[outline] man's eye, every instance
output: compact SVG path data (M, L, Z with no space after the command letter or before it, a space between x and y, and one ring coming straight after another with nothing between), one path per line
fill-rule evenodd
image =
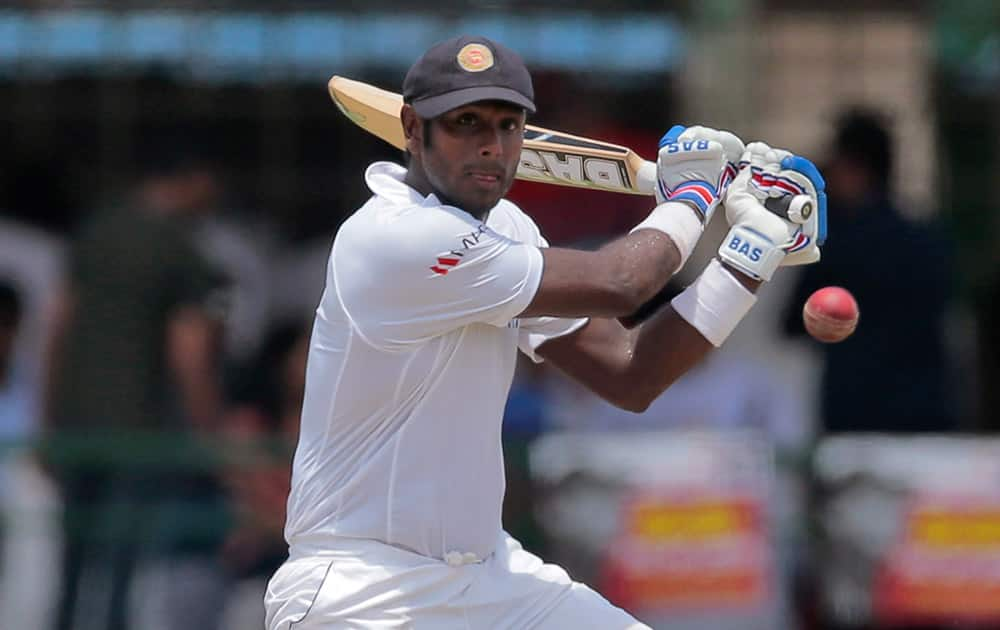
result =
M466 113L459 116L457 120L457 124L465 126L468 125L473 125L477 123L477 118L474 114Z
M502 122L502 128L506 131L518 131L520 128L520 123L515 119L510 119Z

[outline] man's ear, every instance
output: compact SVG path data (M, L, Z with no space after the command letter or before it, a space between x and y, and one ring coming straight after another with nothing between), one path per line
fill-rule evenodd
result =
M422 146L423 140L422 136L423 132L423 126L419 118L413 109L409 104L403 104L400 115L404 133L406 140L406 149L412 154L417 152Z

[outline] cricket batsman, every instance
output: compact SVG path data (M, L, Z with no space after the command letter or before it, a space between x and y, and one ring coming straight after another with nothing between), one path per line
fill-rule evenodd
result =
M376 161L364 173L372 197L342 225L334 241L311 337L304 401L285 530L290 556L270 579L265 598L268 630L411 629L425 630L534 629L559 630L648 628L561 569L532 555L502 529L501 512L505 486L500 424L518 353L552 364L616 406L639 412L712 349L722 344L755 302L755 291L782 265L816 262L825 230L823 180L809 161L758 142L747 146L731 132L675 126L662 138L657 160L658 204L630 233L593 252L549 247L533 220L505 198L517 171L526 116L535 111L531 78L519 55L484 37L461 36L434 45L410 67L402 86L407 165ZM731 228L717 254L693 284L668 304L652 310L649 304L687 259L713 213L721 204ZM654 313L631 329L619 323L641 309ZM773 213L773 201L794 200L795 212Z

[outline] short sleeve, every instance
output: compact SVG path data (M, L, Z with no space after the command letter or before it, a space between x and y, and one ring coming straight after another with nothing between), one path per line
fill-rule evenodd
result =
M584 326L590 319L584 318L536 317L518 319L518 348L534 362L539 363L544 360L536 354L537 348L547 341L575 332ZM506 211L503 215L496 216L497 227L541 248L549 247L548 243L533 220L515 205L505 201L501 203Z
M331 264L338 298L355 327L371 345L384 349L401 350L461 327L476 323L505 326L528 306L538 288L542 269L542 256L537 247L508 238L460 211L445 207L418 207L393 212L390 217L355 216L343 225L334 242Z
M552 339L570 334L580 329L588 322L589 318L536 317L519 320L518 348L535 363L539 363L544 360L535 353L540 345Z

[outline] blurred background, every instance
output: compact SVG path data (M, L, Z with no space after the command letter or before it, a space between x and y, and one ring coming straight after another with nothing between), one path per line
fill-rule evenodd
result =
M830 235L821 265L781 271L732 338L641 415L619 412L543 365L521 364L504 419L509 488L504 524L526 547L563 566L657 629L1000 628L1000 453L998 401L999 201L990 184L1000 179L1000 4L992 0L926 1L686 0L409 2L355 1L85 2L42 0L0 4L0 627L24 629L260 629L264 583L286 554L281 536L312 312L322 291L326 258L339 223L370 196L361 176L368 162L402 156L344 119L326 96L326 79L337 73L398 91L408 65L432 43L461 32L489 35L522 53L533 72L538 106L535 124L624 144L651 159L661 133L674 123L710 125L810 156L824 168L830 199ZM652 199L517 182L511 194L554 244L592 248L628 230L652 207ZM859 300L862 321L855 335L839 345L819 345L801 331L801 305L812 290L827 285L845 285ZM726 229L717 219L678 281L677 290L701 271Z

